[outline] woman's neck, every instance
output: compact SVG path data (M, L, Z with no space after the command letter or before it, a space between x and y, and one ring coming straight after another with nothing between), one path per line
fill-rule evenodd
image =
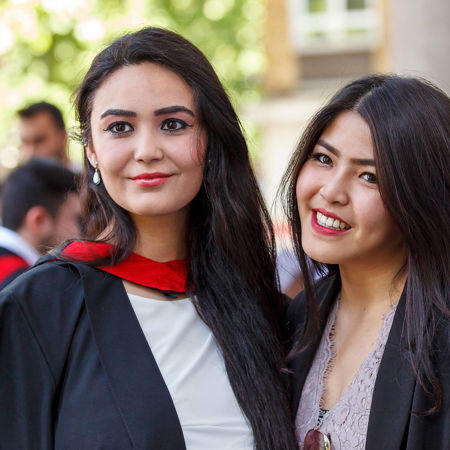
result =
M372 309L384 309L396 303L399 299L403 289L406 279L406 272L403 266L403 261L394 261L390 264L376 265L370 265L365 266L361 264L349 266L340 266L339 269L342 282L341 297L341 305L356 311L366 311Z
M137 231L137 240L134 252L142 256L158 261L163 262L181 259L185 259L187 255L187 240L188 212L169 215L153 217L135 216L133 218Z

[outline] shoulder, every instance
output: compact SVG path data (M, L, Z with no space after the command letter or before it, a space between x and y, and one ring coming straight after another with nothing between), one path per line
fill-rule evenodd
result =
M65 264L58 261L51 261L33 267L19 276L0 292L0 312L2 316L11 314L24 316L32 328L42 329L51 328L57 324L66 325L74 320L82 306L83 298L83 288L79 273L71 264Z
M18 276L24 272L29 268L29 265L25 259L9 250L5 248L0 246L0 290L2 289L14 280Z
M287 312L286 316L288 320L296 321L298 322L299 320L303 322L306 311L306 304L307 300L305 291L302 291L293 299L289 301L287 308ZM334 288L338 281L339 281L336 276L330 276L317 280L314 284L314 290L320 303L321 301L326 298L330 290Z
M58 261L50 261L41 264L39 262L19 277L4 290L2 292L12 293L20 297L32 295L39 293L56 293L62 290L67 290L67 284L70 282L75 282L77 278L76 272L73 268L71 264L65 264Z
M62 370L67 352L84 310L84 294L80 277L73 268L55 261L36 266L17 278L0 292L0 335L4 345L0 347L3 358L10 348L21 354L20 358L24 357L31 358L30 349L34 349L33 357L42 356L54 377Z
M293 299L289 301L286 310L285 323L286 331L288 336L294 336L303 327L307 314L307 296L305 291L302 291ZM337 286L340 282L337 276L330 276L317 280L314 284L314 290L321 307L324 300L328 298L331 291L335 291Z

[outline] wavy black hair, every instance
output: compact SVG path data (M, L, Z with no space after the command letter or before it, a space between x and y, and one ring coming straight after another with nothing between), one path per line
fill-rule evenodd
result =
M91 139L90 119L96 90L112 73L125 66L146 63L161 64L182 78L192 90L201 126L207 137L202 188L191 203L187 243L189 264L187 286L194 286L199 314L212 331L220 347L233 391L241 408L252 427L256 450L296 449L295 435L291 418L287 388L283 372L284 351L280 341L280 323L283 310L275 273L274 237L270 217L265 207L250 164L247 146L236 114L215 72L205 57L194 45L175 33L162 29L149 27L119 38L96 56L76 93L76 104L81 136L87 140ZM133 250L136 240L136 230L128 212L114 202L102 184L96 185L92 183L93 170L85 155L83 180L81 186L87 237L93 240L108 231L104 240L115 245L117 250L109 262L113 263L124 258Z
M300 171L324 130L344 111L356 111L368 124L373 142L378 184L381 196L386 208L401 230L407 248L406 273L406 314L405 327L409 344L409 357L418 382L434 397L434 406L428 413L439 409L442 402L442 394L438 377L433 367L433 340L439 323L450 318L449 282L450 278L450 229L448 222L450 215L450 99L445 93L427 81L393 75L371 75L353 81L338 92L311 120L297 147L282 181L286 210L297 255L304 275L308 314L303 334L294 346L291 357L317 336L319 321L317 297L314 288L311 271L301 244L302 231L297 203L296 184ZM315 268L323 273L334 274L338 273L338 266L313 261Z

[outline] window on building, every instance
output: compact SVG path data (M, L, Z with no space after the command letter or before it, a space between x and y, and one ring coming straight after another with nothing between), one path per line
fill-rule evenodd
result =
M291 35L294 48L303 53L339 52L340 51L373 49L377 42L380 17L375 4L377 0L289 0L288 12Z

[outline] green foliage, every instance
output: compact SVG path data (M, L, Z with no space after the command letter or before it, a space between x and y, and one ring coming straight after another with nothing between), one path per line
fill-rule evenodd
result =
M20 108L35 101L45 100L54 103L63 110L69 128L75 125L70 95L81 79L94 55L105 45L118 35L147 25L166 27L180 33L199 47L208 56L237 108L243 102L259 98L257 82L264 63L262 47L262 23L265 11L262 0L70 0L11 0L0 2L0 43L4 35L10 38L10 46L0 44L0 103L2 114L0 125L0 167L14 167L18 158L18 140L15 112ZM71 143L71 153L75 160L80 157L79 145Z
M327 7L327 3L326 0L309 0L308 5L308 11L311 13L325 12Z

